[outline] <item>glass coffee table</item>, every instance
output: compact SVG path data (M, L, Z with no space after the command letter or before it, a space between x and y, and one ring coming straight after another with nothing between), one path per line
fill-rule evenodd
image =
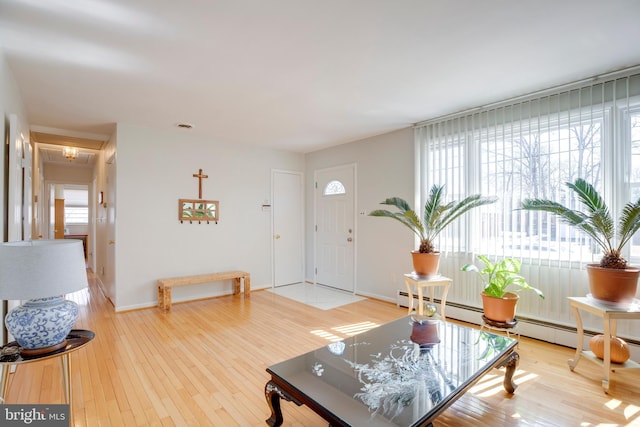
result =
M503 385L507 392L514 393L516 386L512 381L519 357L515 350L517 343L515 339L439 320L430 320L418 325L407 316L338 342L333 342L316 350L270 366L267 371L271 376L265 387L265 394L272 416L265 421L272 426L282 426L283 417L280 405L281 399L307 406L333 426L430 426L433 420L460 397L486 373L494 368L506 367Z

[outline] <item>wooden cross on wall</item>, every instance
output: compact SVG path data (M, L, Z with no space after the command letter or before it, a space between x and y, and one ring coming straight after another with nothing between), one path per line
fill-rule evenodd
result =
M201 199L202 199L202 181L203 177L204 179L208 178L208 175L203 175L203 170L201 169L200 168L198 174L193 174L193 178L194 177L198 178L199 182L199 189L198 198Z

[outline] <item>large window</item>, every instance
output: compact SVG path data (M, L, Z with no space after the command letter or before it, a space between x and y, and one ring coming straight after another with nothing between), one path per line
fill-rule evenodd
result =
M640 198L640 74L632 74L586 85L576 85L461 115L422 124L415 129L422 160L422 198L432 184L446 184L448 199L458 199L473 193L498 196L499 202L473 212L440 237L439 248L444 251L458 253L479 253L496 256L516 256L532 264L575 266L600 259L600 251L590 240L548 214L517 210L524 198L547 198L578 207L578 203L564 184L581 177L594 185L604 196L616 219L624 203ZM636 236L625 256L631 261L640 261L640 236Z
M88 190L86 186L70 185L65 185L64 192L64 197L65 203L64 207L65 225L87 225L89 221L88 206Z

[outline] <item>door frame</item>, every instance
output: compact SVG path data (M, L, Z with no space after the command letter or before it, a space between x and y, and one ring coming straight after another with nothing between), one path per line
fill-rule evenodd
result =
M318 213L318 190L317 186L319 173L331 172L333 170L345 169L349 168L352 172L353 180L353 236L355 244L353 246L353 258L352 262L353 272L353 294L357 293L357 255L358 237L357 214L357 163L353 162L326 168L321 168L314 170L314 180L313 185L314 189L313 204L314 202L313 217L313 233L314 245L313 268L313 283L317 285L318 250L318 237L317 233Z

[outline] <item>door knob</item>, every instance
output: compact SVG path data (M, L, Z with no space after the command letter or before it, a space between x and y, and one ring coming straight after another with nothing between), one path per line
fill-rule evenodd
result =
M109 239L108 244L111 245L115 244L115 240L110 240Z
M276 239L280 239L281 236L279 234L275 234L274 237Z
M347 239L348 242L352 242L354 240L350 237L348 238Z

